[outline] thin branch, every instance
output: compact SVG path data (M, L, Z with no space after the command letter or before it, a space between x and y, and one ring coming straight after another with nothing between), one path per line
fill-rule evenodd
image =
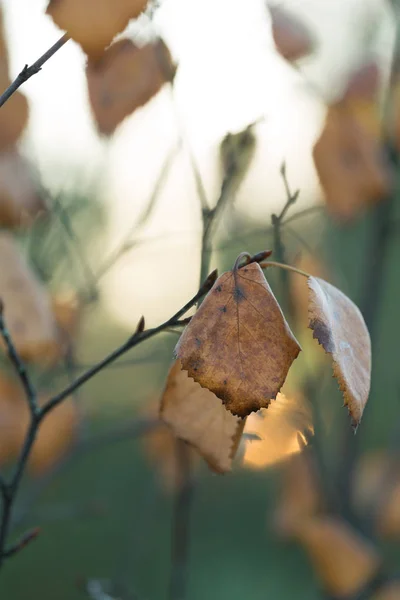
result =
M37 396L36 391L31 381L25 366L18 353L14 345L4 319L3 308L2 302L0 305L0 333L5 343L10 360L14 367L18 375L24 390L31 414L31 415L36 416L38 412Z
M214 271L206 280L196 295L181 309L169 319L160 325L154 328L136 332L128 338L126 342L92 367L47 402L40 411L39 419L42 420L53 408L59 404L99 372L112 363L131 349L140 343L169 328L180 324L180 319L203 295L210 290L216 278L216 271Z
M40 532L40 528L35 528L25 533L17 542L9 548L4 551L4 558L8 558L20 551L37 538Z
M279 215L273 214L271 216L271 222L273 229L273 247L274 255L278 263L288 263L285 248L282 237L282 223L290 207L296 202L301 190L297 190L292 194L286 175L286 164L283 162L280 171L283 181L286 194L286 201ZM287 312L293 316L293 305L289 285L288 273L284 270L281 270L280 276L282 299L284 306L284 312Z
M39 72L44 64L70 39L69 34L65 34L49 49L35 62L31 66L25 65L25 66L16 78L0 97L0 107L4 105L7 100L18 90L18 88L30 78Z
M2 490L3 502L0 523L0 567L7 557L5 553L5 546L11 520L13 507L29 457L41 423L48 413L61 403L64 399L71 395L96 374L136 345L174 325L180 324L181 317L206 293L210 290L216 279L217 274L214 270L207 278L195 296L169 319L158 327L152 329L144 330L144 320L142 316L135 331L125 343L79 377L51 399L41 408L31 412L31 422L13 475L9 484L5 484Z

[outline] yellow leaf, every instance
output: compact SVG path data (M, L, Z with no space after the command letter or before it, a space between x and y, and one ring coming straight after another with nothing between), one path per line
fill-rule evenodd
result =
M313 332L313 336L331 357L333 365L333 371L344 397L344 402L348 408L353 427L357 427L360 421L369 395L371 372L371 343L369 334L362 315L358 308L348 297L335 287L327 282L316 277L308 277L309 293L309 327Z
M243 462L245 467L261 469L276 463L301 450L299 443L298 434L303 432L312 430L311 413L304 399L297 395L286 396L279 392L276 399L267 409L262 410L258 413L253 413L247 418L245 433L252 434L260 438L246 442L246 447Z
M73 40L79 43L86 54L91 58L96 59L100 57L103 51L111 42L116 35L125 29L130 19L138 17L146 7L148 0L50 0L46 11L52 18L56 25L67 32Z
M315 570L325 590L339 598L346 598L360 591L377 573L381 564L381 558L376 548L365 538L354 529L345 521L338 517L326 516L318 516L306 519L298 525L297 534L298 538L308 553Z

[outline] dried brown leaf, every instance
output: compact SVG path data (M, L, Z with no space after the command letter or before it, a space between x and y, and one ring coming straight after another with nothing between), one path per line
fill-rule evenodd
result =
M153 465L159 472L161 476L161 482L169 493L175 491L180 478L182 467L180 463L177 448L177 443L178 439L171 427L164 425L160 421L160 426L155 428L147 433L142 440L146 455ZM143 417L157 419L160 411L160 403L158 397L155 402L150 401L146 403L143 413ZM201 462L201 458L198 452L192 447L188 447L188 458L190 462L190 468L193 473L197 470Z
M363 456L357 467L353 488L353 499L358 511L368 518L373 518L379 535L387 539L398 539L400 535L400 464L397 456L391 456L384 452L373 452Z
M328 108L323 130L314 147L313 154L315 166L326 197L327 207L333 216L342 221L347 221L352 219L368 206L383 199L392 189L392 177L384 156L382 137L383 133L378 98L378 70L375 63L368 63L353 73L340 100Z
M228 409L237 416L244 417L254 411L267 407L281 389L293 361L300 351L300 346L292 333L259 265L253 263L238 269L236 264L234 269L220 276L183 333L175 349L176 354L189 376L220 398Z
M4 232L0 234L0 297L4 306L4 315L7 326L17 350L23 359L29 361L46 362L54 360L60 353L60 340L55 320L51 308L50 299L45 289L28 266L11 234ZM4 343L1 339L1 347L5 348Z
M323 507L323 501L315 458L310 448L306 448L301 453L291 456L283 468L281 493L277 507L273 517L273 523L276 530L281 536L288 537L292 537L296 532L299 525L308 517L316 515Z
M165 82L172 80L175 70L168 48L161 39L139 48L131 40L122 39L110 46L98 62L89 61L87 68L87 78L89 97L92 109L99 131L105 134L111 134L122 120L140 107L147 103L160 89Z
M0 154L0 225L4 227L13 228L30 225L34 219L39 214L46 211L46 207L36 188L28 162L14 149L9 152L4 152Z
M176 360L170 370L161 403L160 416L172 429L176 436L190 443L203 457L214 471L224 473L231 470L232 462L239 444L245 421L237 417L227 410L218 397L188 376L187 371L182 370L180 361Z
M369 395L371 372L371 343L369 333L360 310L346 295L329 283L316 277L308 277L309 293L309 327L313 332L313 336L332 358L334 375L337 379L350 415L353 427L357 427L360 421Z
M326 591L339 598L346 598L360 591L377 573L381 564L381 559L377 550L373 545L346 522L338 517L320 516L307 519L298 525L297 534L299 540L307 550L314 568Z
M0 113L0 152L8 150L17 142L26 126L28 119L28 103L26 97L21 93L17 91L11 97L1 108ZM9 82L7 81L6 85L2 85L2 90L9 86Z
M138 17L146 7L148 0L50 0L46 12L60 28L68 32L72 39L79 43L88 56L95 59L99 58L104 50L111 42L116 35L125 29L130 19Z
M313 51L315 47L315 42L313 37L307 27L298 19L281 8L276 6L269 7L272 21L272 31L275 44L278 51L287 61L295 61L307 55Z

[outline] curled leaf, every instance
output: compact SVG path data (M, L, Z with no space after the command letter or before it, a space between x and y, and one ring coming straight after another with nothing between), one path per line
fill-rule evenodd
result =
M307 55L313 51L315 46L314 39L307 27L298 19L281 8L276 6L269 7L272 21L272 31L275 44L278 51L287 61L295 61Z
M184 331L175 349L176 356L181 360L182 368L188 371L189 376L216 395L233 414L243 418L252 412L267 407L281 389L291 365L300 351L300 346L292 333L259 265L253 262L239 269L236 264L232 271L226 272L220 276Z
M190 443L203 457L214 471L224 473L231 470L232 462L239 444L245 421L231 414L214 394L189 377L187 372L181 369L180 361L176 360L170 370L161 403L160 416L171 428L176 436Z
M161 88L164 83L173 79L175 70L169 50L161 39L139 48L131 40L122 39L111 45L104 53L99 61L88 61L87 72L87 79L90 103L99 131L105 134L111 134L123 119L148 102Z
M337 517L322 516L306 519L298 526L297 537L307 551L317 574L326 591L340 598L346 598L360 591L377 573L381 564L381 559L376 548L345 521Z
M309 293L309 327L313 332L313 336L332 358L333 371L344 397L344 403L348 408L353 427L357 427L360 422L369 394L371 374L371 343L369 333L362 315L357 306L343 293L335 287L322 279L315 277L308 277Z
M138 17L146 7L148 0L50 0L46 12L60 28L68 32L71 38L80 44L85 53L90 57L96 59L100 57L103 51L111 42L116 35L124 30L130 19Z

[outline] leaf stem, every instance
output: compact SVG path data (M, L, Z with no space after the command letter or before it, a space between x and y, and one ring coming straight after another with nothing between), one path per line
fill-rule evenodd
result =
M308 278L312 276L308 273L302 270L297 268L290 265L275 261L269 261L260 263L261 268L275 267L290 271Z

